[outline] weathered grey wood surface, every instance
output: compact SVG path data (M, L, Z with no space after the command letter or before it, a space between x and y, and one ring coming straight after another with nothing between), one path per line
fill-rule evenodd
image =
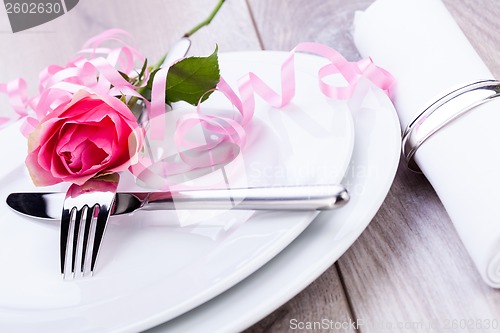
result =
M412 174L400 167L388 197L369 227L340 260L311 285L273 313L249 328L247 332L290 332L290 320L317 321L326 318L339 321L362 319L363 325L356 331L365 332L494 332L486 329L444 329L444 323L453 320L500 319L500 292L487 287L480 278L458 237L438 198L423 176ZM164 1L160 0L139 1L127 0L86 0L80 2L76 9L59 19L29 31L13 35L9 32L5 11L0 11L0 37L3 44L0 66L0 81L6 81L21 75L34 83L38 72L49 63L62 63L78 49L87 38L107 28L116 27L128 30L136 39L139 48L152 59L158 58L180 35L204 17L215 1L175 0ZM350 59L356 60L359 56L352 42L350 32L354 10L365 9L373 0L228 0L212 24L194 36L192 53L208 53L218 44L221 51L254 50L258 49L289 50L300 41L319 41L334 47ZM445 0L447 6L486 63L496 76L500 78L500 0ZM336 332L353 332L352 326ZM432 322L434 329L426 328Z

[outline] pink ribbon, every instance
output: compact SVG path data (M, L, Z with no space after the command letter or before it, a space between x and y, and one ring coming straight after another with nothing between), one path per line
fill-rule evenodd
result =
M7 124L14 120L27 116L26 109L29 101L28 100L26 90L27 92L27 87L25 81L22 79L18 79L5 83L0 83L0 93L5 94L16 115L9 117L0 117L0 126Z
M171 186L168 177L188 170L211 167L215 165L227 163L234 158L234 144L242 148L245 144L246 132L245 128L252 118L255 110L255 95L259 95L262 99L275 108L280 108L288 104L293 98L295 94L295 77L294 58L296 52L308 52L328 59L329 63L319 69L317 76L319 88L324 95L333 99L344 100L351 98L359 81L363 77L368 79L388 94L393 78L390 73L375 65L370 58L355 62L349 62L337 51L325 45L317 43L301 43L292 50L281 65L281 92L276 92L254 73L245 74L237 83L238 95L222 77L216 90L224 94L236 110L237 114L230 117L213 114L203 114L200 102L197 107L197 113L184 116L178 121L174 138L181 161L175 163L164 161L155 162L148 159L146 165L142 165L142 170L151 169L159 170L157 163L163 164L162 173L163 184L159 184L158 174L155 174L154 181L147 181L148 177L145 172L135 173L147 183L153 183L161 188ZM186 138L189 131L201 124L206 132L205 137L215 137L215 140L208 140L203 144L196 142L189 142ZM340 75L347 84L341 86L329 84L324 79L332 75ZM153 94L164 87L155 81L153 85ZM228 143L227 148L230 152L216 148ZM162 136L151 133L156 137Z
M158 170L162 170L160 178L166 180L160 187L169 186L168 176L186 172L190 170L221 165L230 161L239 153L239 149L245 145L246 127L253 117L255 105L255 95L258 95L273 107L280 108L288 104L295 96L295 75L294 60L296 52L308 52L325 58L330 61L319 70L317 75L319 88L325 96L335 99L347 99L351 97L361 77L366 77L388 94L393 78L388 72L374 65L371 59L364 59L358 62L349 62L340 53L325 45L317 43L301 43L291 51L281 66L281 92L276 92L254 73L248 73L239 80L236 93L222 77L216 90L224 95L234 107L236 113L230 117L217 114L204 114L199 102L196 113L183 116L178 122L173 137L181 160L171 159L156 162L146 154L140 157L137 164L130 168L131 172L146 182L153 177L158 182ZM149 119L154 120L149 124L151 137L157 139L165 137L165 90L168 68L164 68L156 73L152 87L151 101L145 100L136 90L147 83L150 73L146 72L142 84L134 86L121 76L120 72L131 76L139 62L144 62L144 56L137 50L126 43L124 38L129 36L128 32L118 29L113 29L104 32L88 41L78 55L64 66L50 65L40 73L38 94L30 98L27 94L27 87L23 78L4 84L0 84L0 93L6 94L14 111L14 115L10 117L0 117L0 126L21 118L26 118L21 130L26 137L47 114L71 101L73 94L82 89L91 93L115 97L122 96L127 99L135 97L143 100ZM188 140L188 134L197 126L201 126L206 133L207 140L202 144ZM340 75L347 84L341 86L328 84L324 79L332 75ZM102 45L115 42L117 47L111 48Z
M136 92L137 87L125 80L120 73L131 74L135 68L137 60L143 61L144 57L135 49L126 44L121 37L128 36L127 32L117 29L113 29L104 32L88 41L78 55L64 66L50 65L41 72L39 78L39 93L29 99L27 95L27 87L23 79L18 79L6 84L0 84L0 92L7 95L15 113L12 117L0 118L0 124L5 124L20 118L27 118L22 127L22 132L26 137L47 114L71 101L73 94L80 90L84 90L101 95L120 96L120 95L142 97ZM100 44L116 41L118 45L116 48L101 48ZM146 82L148 73L146 73Z

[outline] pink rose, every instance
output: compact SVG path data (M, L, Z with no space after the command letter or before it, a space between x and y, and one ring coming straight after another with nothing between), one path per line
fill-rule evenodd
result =
M69 182L81 185L93 177L126 170L130 166L136 162L138 152L142 146L142 133L137 124L135 117L127 106L117 98L107 95L99 96L82 90L74 95L72 100L68 103L59 107L43 118L33 132L28 136L28 153L26 164L34 184L38 186L45 186L63 182Z

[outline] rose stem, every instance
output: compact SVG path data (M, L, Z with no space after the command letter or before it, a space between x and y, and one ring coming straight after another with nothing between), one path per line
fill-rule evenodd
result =
M209 25L218 12L225 1L226 0L219 0L219 1L216 6L207 18L203 21L184 34L183 38L184 37L188 38L200 29L205 26Z

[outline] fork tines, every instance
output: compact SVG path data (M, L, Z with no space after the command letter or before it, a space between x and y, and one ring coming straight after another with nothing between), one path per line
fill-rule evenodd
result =
M68 277L73 278L93 273L98 253L108 218L107 209L103 209L97 204L92 207L85 205L81 208L74 207L70 209L64 209L63 214L62 221L69 221L61 225L61 271L63 278ZM69 267L69 271L66 271L66 267Z

